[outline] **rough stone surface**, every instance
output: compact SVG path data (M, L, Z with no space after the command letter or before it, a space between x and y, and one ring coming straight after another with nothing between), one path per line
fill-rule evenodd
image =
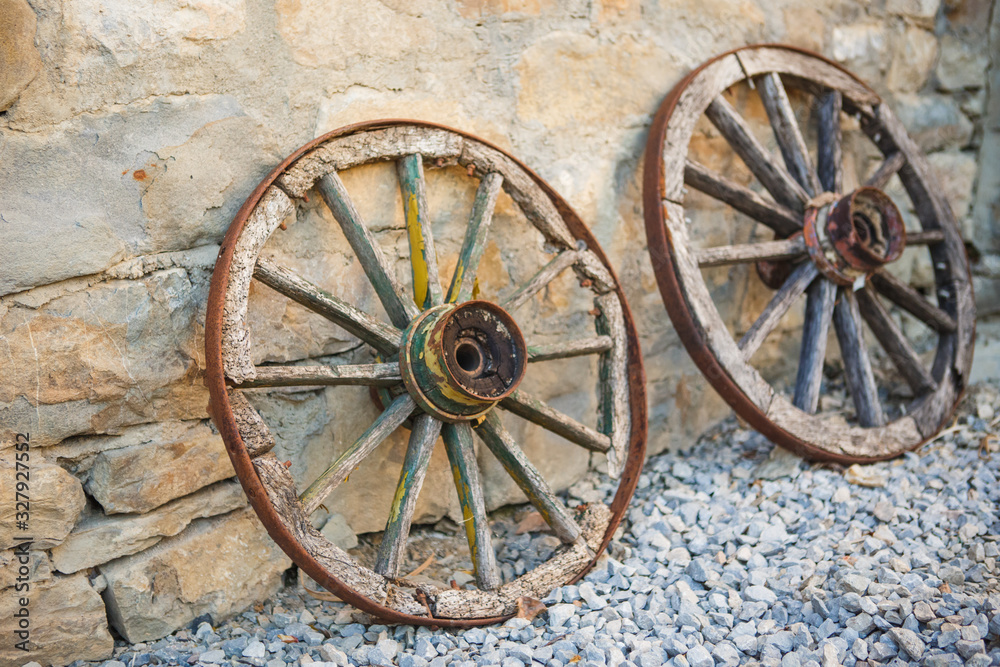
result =
M19 609L20 595L9 589L0 591L0 631L6 640L0 646L0 660L6 665L21 665L29 657L33 661L45 664L65 665L75 660L99 660L111 657L115 642L108 630L105 608L100 596L83 573L67 577L56 576L35 584L29 593L31 622L27 653L15 648L14 631L18 628L13 614Z
M188 494L214 482L233 476L233 469L221 439L207 424L201 422L167 423L136 429L109 446L125 445L100 452L93 461L86 489L97 500L107 514L147 512L171 500Z
M203 614L209 614L214 619L222 619L243 609L255 601L277 590L281 583L281 574L291 563L270 539L253 513L248 509L236 511L218 518L197 520L181 533L135 555L119 559L100 568L108 583L104 596L112 624L121 635L131 641L157 638Z
M150 513L133 516L105 516L99 513L82 520L58 547L52 550L53 563L58 572L71 573L147 549L164 538L177 534L196 519L226 513L244 506L246 502L242 489L236 481L225 481L171 502Z
M41 60L34 44L36 20L33 10L25 0L3 0L0 4L0 59L0 113L9 108L37 75L41 67Z
M74 477L58 466L38 461L29 461L30 479L28 483L29 512L26 522L22 528L16 515L19 511L13 497L18 481L13 455L0 458L0 487L12 496L0 504L0 549L8 549L16 544L16 538L28 536L34 538L34 548L47 549L60 544L75 524L86 502L82 487ZM12 454L13 450L8 450L5 454Z

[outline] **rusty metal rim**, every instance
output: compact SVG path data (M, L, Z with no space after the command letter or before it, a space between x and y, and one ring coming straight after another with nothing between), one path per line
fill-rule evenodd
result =
M819 54L799 47L774 43L764 43L733 49L719 54L699 65L674 86L661 104L652 122L645 149L643 184L643 205L648 248L661 297L674 327L692 360L720 396L756 430L773 442L799 455L812 460L845 463L867 463L894 458L899 453L876 456L835 455L801 439L775 424L743 391L709 350L704 333L691 312L685 292L681 289L675 274L672 243L667 234L665 213L662 206L664 181L662 158L662 149L668 123L683 91L704 70L719 60L742 51L764 48L774 48L797 52L820 60L849 76L881 100L876 91L847 69ZM965 387L960 387L949 415L962 399ZM911 449L916 449L932 438L933 434L915 443Z
M513 616L509 615L474 619L452 619L415 616L399 612L367 598L329 574L294 538L274 509L258 477L238 431L227 393L221 352L222 318L229 273L236 242L250 214L264 193L284 170L310 150L331 139L353 133L404 124L445 130L482 143L504 154L528 174L552 201L575 237L584 241L589 249L596 254L615 280L615 289L622 306L628 338L628 366L631 427L628 459L611 506L611 519L600 547L586 567L566 583L575 583L591 569L610 542L634 493L645 456L647 429L645 376L634 319L614 270L596 240L569 204L532 170L500 147L472 135L440 124L406 119L386 119L349 125L323 135L305 144L286 158L259 183L238 211L223 240L213 272L207 304L205 329L206 349L206 385L210 394L208 411L221 435L236 473L252 507L271 537L293 561L313 579L346 602L387 622L455 628L479 626L501 622Z

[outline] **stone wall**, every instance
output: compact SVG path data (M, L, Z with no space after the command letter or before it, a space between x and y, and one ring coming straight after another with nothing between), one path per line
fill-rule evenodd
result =
M133 642L158 637L206 612L220 619L277 589L288 563L251 514L205 411L203 330L208 282L221 237L241 202L281 157L315 136L347 123L384 116L439 121L475 133L508 148L540 173L578 210L613 259L639 322L649 383L650 451L682 446L728 411L691 364L665 314L646 252L641 207L641 158L651 115L670 87L695 65L722 50L772 40L815 49L847 65L888 98L938 170L973 252L980 312L1000 312L1000 29L990 0L823 0L811 3L755 0L187 0L100 1L0 0L0 350L0 490L13 489L15 434L30 433L32 475L31 556L34 660L58 663L110 655L113 630ZM357 420L370 419L375 408L351 409L319 391L262 400L298 477L308 476L305 453L328 461ZM288 339L266 325L292 317L259 295L257 331L275 360L349 353L347 344L298 321ZM382 454L386 471L364 496L336 497L340 534L378 529L400 464L404 442L397 439ZM18 565L12 504L0 500L0 635L10 637ZM564 487L587 469L574 450L544 439L529 446ZM569 412L592 410L593 395L572 393L565 381L541 387L548 399ZM519 499L494 466L487 474L491 506ZM420 518L432 521L453 510L454 498L441 496L424 503ZM437 461L427 484L450 489L444 462ZM2 664L19 664L6 639L0 649Z

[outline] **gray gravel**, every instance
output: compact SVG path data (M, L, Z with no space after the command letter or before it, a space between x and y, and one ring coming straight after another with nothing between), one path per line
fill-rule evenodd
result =
M689 450L650 458L622 531L609 556L579 585L559 588L545 600L549 610L531 622L516 618L500 626L451 632L406 626L363 625L352 608L311 598L294 585L266 603L216 627L207 619L158 642L117 647L116 659L129 667L151 664L199 664L280 667L290 664L441 666L603 665L705 667L761 664L769 667L891 665L1000 665L1000 589L997 585L1000 531L1000 444L994 443L992 456L980 449L986 434L998 432L994 409L999 405L997 387L979 386L969 393L955 425L933 442L897 460L863 467L810 466L773 448L759 436L728 420ZM576 484L570 495L583 501L605 497L612 487L599 481Z

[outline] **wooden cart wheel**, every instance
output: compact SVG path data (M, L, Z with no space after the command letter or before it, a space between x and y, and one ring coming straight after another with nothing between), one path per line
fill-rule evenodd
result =
M917 446L937 433L949 418L966 383L972 358L975 314L967 258L956 222L925 158L894 115L871 88L839 66L815 54L787 46L761 45L725 53L698 67L673 89L657 113L645 152L644 209L652 263L667 310L690 355L713 386L741 417L777 444L814 459L859 462L890 458ZM756 320L729 327L723 313L734 308L724 292L752 270L773 291ZM784 355L796 360L786 377L762 376L753 360L768 335L781 328L801 331L800 349ZM935 298L928 298L897 276L904 252L928 254ZM719 245L710 224L727 215L738 220L728 245ZM835 400L819 401L841 382L850 396L838 410ZM825 360L831 322L842 360ZM710 159L733 161L729 178L704 165ZM863 180L865 151L879 156L877 168ZM902 216L912 207L916 219L906 232ZM866 327L878 345L866 345ZM749 187L737 180L744 167ZM698 208L712 208L712 216L701 214ZM898 207L886 192L897 192ZM746 100L743 113L733 104ZM922 336L926 349L913 340Z
M502 150L467 134L428 123L391 120L348 126L315 140L286 159L252 193L228 230L213 274L206 325L207 371L212 413L249 500L272 537L302 570L337 596L388 621L449 626L491 623L514 614L520 597L542 598L554 587L581 578L607 546L634 491L644 454L646 425L643 373L632 316L602 250L567 204L535 174ZM366 385L377 388L385 407L373 424L300 493L287 467L270 451L276 442L262 416L247 398L253 389L300 386ZM432 452L440 434L451 465L475 572L476 587L461 589L416 584L400 578L411 522ZM347 478L391 433L406 422L410 427L409 443L383 535L374 562L363 564L326 540L308 519L338 485L353 493ZM375 363L340 365L256 365L247 313L252 281L257 281L349 332L377 356ZM318 195L336 220L388 321L317 286L270 255L267 240L293 220L312 192ZM485 444L562 542L547 561L517 578L502 582L487 516L473 433ZM501 421L499 410L579 445L582 456L605 453L609 475L619 483L610 507L596 502L570 509L554 492ZM350 197L341 174L382 162L394 166L400 195L409 250L407 276L396 274L396 253L379 242ZM501 239L513 230L492 224L501 189L524 226L551 259L493 301L476 297L477 277L489 239ZM450 167L451 178L479 180L451 280L442 289L432 229L425 172ZM521 378L545 373L546 361L572 358L597 359L598 427L587 426L526 393ZM540 292L556 289L568 268L577 274L583 318L590 320L590 336L537 345L526 343L517 318Z

